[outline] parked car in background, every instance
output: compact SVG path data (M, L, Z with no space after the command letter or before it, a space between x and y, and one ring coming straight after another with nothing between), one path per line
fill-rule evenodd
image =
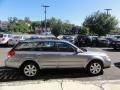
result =
M8 45L9 45L13 46L17 44L18 42L22 40L27 40L25 39L29 38L23 35L13 35L13 36L10 40L9 38Z
M117 39L117 38L113 40L111 44L111 47L115 49L120 49L120 38Z
M4 45L8 46L9 45L8 42L12 37L12 35L10 34L1 33L0 36L0 45Z
M70 35L64 35L62 38L62 39L70 42L74 44L74 38Z
M85 35L77 35L75 39L75 45L77 45L79 47L91 46L92 42L91 38L89 36Z
M21 41L13 48L8 52L8 59L5 60L5 66L8 67L16 68L20 69L20 70L23 74L25 76L29 78L31 78L35 77L39 74L39 70L49 68L83 68L87 70L90 74L94 75L98 75L103 73L103 69L108 68L111 66L111 61L109 57L104 53L99 52L95 52L84 50L67 41L59 40L24 40L26 41Z
M37 36L29 36L31 37L24 39L26 40L30 40L39 39L43 39Z
M104 38L106 39L106 43L107 47L110 47L115 38Z
M101 47L106 47L108 42L106 38L99 38L99 42L98 46Z
M99 46L99 40L98 36L89 36L90 40L89 42L90 44L88 45L94 47Z

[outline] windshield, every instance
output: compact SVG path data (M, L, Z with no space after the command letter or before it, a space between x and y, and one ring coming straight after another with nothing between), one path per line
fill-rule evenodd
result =
M17 39L22 39L22 37L20 36L15 36L12 38Z

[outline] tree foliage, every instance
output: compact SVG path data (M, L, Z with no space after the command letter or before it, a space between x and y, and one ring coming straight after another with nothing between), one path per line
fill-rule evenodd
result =
M89 28L90 32L90 33L97 34L100 36L105 35L116 29L117 25L118 25L118 21L114 16L108 15L105 13L103 13L98 11L93 14L86 17L84 23L83 21L83 26Z
M9 24L7 29L9 30L7 31L14 32L20 32L25 33L30 31L30 25L31 27L30 23L31 25L29 18L25 17L25 19L23 20L19 20L15 17L9 17L8 20Z

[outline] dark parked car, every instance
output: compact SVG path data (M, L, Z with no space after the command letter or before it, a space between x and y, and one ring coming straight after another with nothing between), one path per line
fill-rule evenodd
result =
M91 45L91 40L88 36L84 35L78 35L75 40L75 45L79 47L82 47Z
M120 48L120 38L118 39L114 39L112 43L111 42L111 46L115 49L116 49Z
M66 35L65 37L64 35L62 39L70 42L74 44L74 38L72 36Z
M82 35L78 35L76 39L75 40L75 45L76 45L80 47L89 46L98 46L99 44L98 36L92 36Z
M114 38L104 38L106 39L106 43L107 47L110 47L112 43L114 40Z

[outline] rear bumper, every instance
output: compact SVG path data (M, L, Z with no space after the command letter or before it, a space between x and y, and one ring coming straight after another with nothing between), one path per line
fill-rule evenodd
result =
M6 59L5 62L5 67L10 68L16 68L16 69L20 67L21 64L18 62L14 60L8 59Z

